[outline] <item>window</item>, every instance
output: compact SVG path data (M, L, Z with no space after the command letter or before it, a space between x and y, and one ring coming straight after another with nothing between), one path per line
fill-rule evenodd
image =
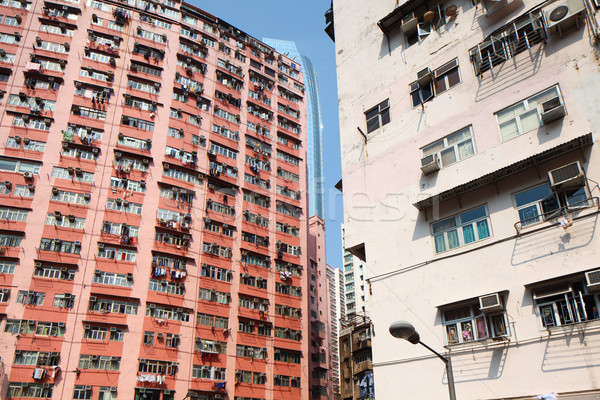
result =
M461 81L458 63L458 59L454 59L420 79L410 84L411 97L412 101L412 106L416 107L430 100L460 83Z
M562 97L558 86L553 86L518 103L504 109L495 113L500 132L502 141L508 140L535 129L539 128L543 123L541 115L542 110L542 104L550 100Z
M109 356L85 355L80 355L79 363L78 368L82 369L105 370L118 371L120 368L121 357Z
M518 212L520 221L522 226L530 225L545 219L544 214L557 210L558 206L556 195L551 192L548 184L543 184L518 193L514 195L514 200L515 206Z
M582 208L586 207L590 205L590 196L585 185L555 192L551 190L547 183L519 192L514 195L514 205L518 212L520 228L543 221L554 218L562 214Z
M66 308L73 308L75 301L75 296L69 293L64 293L66 294L55 294L53 305L53 307Z
M84 385L75 385L74 388L73 399L80 400L90 400L91 398L92 393L91 389L86 389Z
M126 314L137 315L139 305L134 302L127 302L109 299L98 299L94 296L90 297L90 301L88 309L90 311L96 311L104 313L111 313ZM113 340L112 337L112 332L111 335L111 340Z
M508 326L506 316L503 307L499 307L497 311L485 313L480 310L479 299L459 307L450 308L442 311L443 322L446 342L449 345L465 343L492 338L496 338L503 337L508 335ZM502 295L497 297L502 301Z
M531 290L535 302L536 312L542 329L547 328L583 322L600 318L598 311L600 308L600 299L598 294L590 293L586 284L584 275L570 281L564 281L552 283L546 286Z
M193 365L192 374L192 378L203 379L215 380L220 381L224 381L226 374L226 368L215 367L207 365Z
M10 382L8 384L8 389L6 394L7 398L51 398L53 393L53 385L46 387L41 383Z
M25 291L18 291L17 302L26 305L43 305L45 297L45 292Z
M365 113L367 126L367 132L370 133L374 131L384 125L390 122L389 99L387 99L375 107L369 110Z
M150 331L145 331L144 334L143 344L148 345L153 345L154 341L154 332Z
M107 332L107 328L99 327L93 326L95 327L90 327L85 329L83 338L89 340L105 341L106 340Z
M434 154L438 156L442 163L442 167L448 166L456 162L461 161L475 154L472 130L470 126L458 131L424 147L421 149L423 158L424 157Z
M478 241L485 239L490 237L489 218L485 205L457 215L431 224L432 233L434 237L435 247L435 252L439 253Z

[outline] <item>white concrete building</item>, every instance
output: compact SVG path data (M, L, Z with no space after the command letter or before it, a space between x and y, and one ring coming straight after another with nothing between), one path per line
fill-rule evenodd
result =
M345 316L348 320L352 320L356 316L368 316L368 289L365 280L365 262L350 252L346 250L344 238L344 225L341 223L342 237L343 265L344 283L345 312Z
M335 399L340 399L340 369L339 346L339 334L341 330L341 326L340 321L345 318L344 297L344 275L340 269L327 265L327 279L329 291L330 311L330 315L331 345L331 366L333 385L333 394Z
M387 328L396 320L409 320L419 332L424 343L452 357L457 395L461 399L525 399L555 391L560 399L594 400L600 396L600 322L598 318L600 277L598 206L600 168L597 138L600 131L600 85L597 0L480 0L417 1L377 0L333 0L338 77L346 249L366 261L365 277L370 287L370 316L374 324L373 362L378 398L443 399L449 395L443 363L425 349L391 337Z

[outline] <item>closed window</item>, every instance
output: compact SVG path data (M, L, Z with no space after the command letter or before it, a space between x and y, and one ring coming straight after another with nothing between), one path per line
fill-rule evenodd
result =
M458 131L424 147L421 149L423 158L424 157L434 154L440 159L443 167L448 166L456 162L461 161L475 154L474 142L471 127L469 126Z
M431 228L434 239L436 253L440 253L449 250L478 241L491 237L489 222L489 218L485 205L457 215L431 224Z
M370 133L374 131L384 125L390 122L389 98L379 104L375 107L369 110L365 113L367 126L367 132Z
M538 128L543 125L542 116L543 109L542 104L550 100L560 99L561 95L558 86L554 86L511 106L504 109L496 113L497 121L501 136L502 141L511 139L520 135Z

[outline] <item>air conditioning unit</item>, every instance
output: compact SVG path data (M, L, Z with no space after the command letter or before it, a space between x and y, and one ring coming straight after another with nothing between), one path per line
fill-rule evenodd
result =
M588 289L595 292L600 290L600 269L591 271L585 273L586 280Z
M578 16L586 10L583 0L562 0L553 3L543 9L543 13L548 36L557 32L562 33L562 31L578 22Z
M558 119L564 118L566 114L566 110L561 98L562 97L558 96L553 98L542 103L542 108L541 117L544 125L548 124Z
M585 176L578 161L567 165L566 165L548 172L549 179L551 187L556 190L566 189L575 187L579 187L583 185L585 181Z
M418 23L418 19L415 17L414 13L410 13L408 14L402 18L401 28L402 32L406 34L406 33L414 31L416 28Z
M513 2L513 0L484 0L482 1L485 11L485 15L489 16L495 13L509 4Z
M421 169L424 175L428 175L441 169L441 164L440 159L438 154L431 154L421 159Z
M417 73L417 81L420 87L422 87L430 82L431 82L433 76L432 72L428 66Z
M480 311L485 312L490 312L499 311L503 310L502 300L500 294L496 293L491 294L479 297Z

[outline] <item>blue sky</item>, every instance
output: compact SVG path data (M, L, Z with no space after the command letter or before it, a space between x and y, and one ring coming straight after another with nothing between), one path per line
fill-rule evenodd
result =
M188 0L192 4L214 15L258 39L270 38L294 41L299 51L310 58L317 72L320 91L321 106L323 117L325 189L325 216L327 235L327 262L334 267L340 268L342 264L340 223L343 215L341 195L333 188L341 176L337 98L337 90L335 70L335 51L334 44L324 31L325 25L324 13L328 10L331 4L331 0L306 0L297 2L277 0L262 0L246 1L238 0L222 1Z

